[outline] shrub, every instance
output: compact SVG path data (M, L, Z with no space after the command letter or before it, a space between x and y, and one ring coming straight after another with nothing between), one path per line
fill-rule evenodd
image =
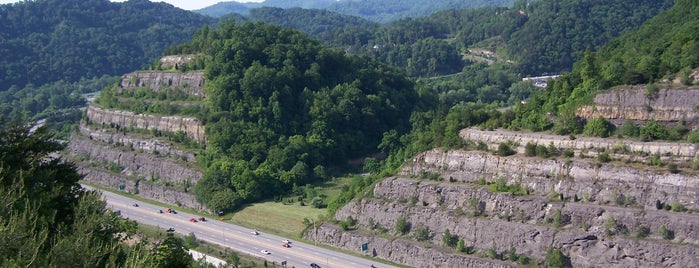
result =
M414 237L417 241L425 241L429 239L430 239L430 232L429 227L425 226L421 226L415 230Z
M563 254L559 249L553 248L549 248L548 250L547 248L544 264L545 267L572 267L572 265L569 257Z
M602 137L603 138L609 137L613 130L614 126L601 116L599 117L588 121L583 130L583 134L590 136Z
M402 215L401 217L400 217L396 220L395 227L396 232L402 235L404 235L409 232L410 228L410 225Z
M508 156L516 154L516 151L513 150L510 145L509 145L505 143L500 143L498 147L497 154L500 156Z
M568 148L563 150L563 156L567 157L571 158L569 157L574 157L574 151L572 149Z
M606 151L604 152L599 154L597 158L598 162L601 163L607 163L611 161L612 159L608 152Z
M525 155L529 157L536 156L537 154L537 144L532 142L530 142L525 145ZM699 135L696 136L698 136L697 140L699 141Z
M668 164L668 169L670 173L675 174L679 173L681 171L678 168L677 164L673 163L669 163L671 164Z
M638 225L635 232L635 237L639 238L643 238L647 237L650 233L650 229L644 225Z
M674 232L668 229L667 229L665 225L662 225L659 230L659 234L662 235L660 236L667 240L671 240L674 239Z

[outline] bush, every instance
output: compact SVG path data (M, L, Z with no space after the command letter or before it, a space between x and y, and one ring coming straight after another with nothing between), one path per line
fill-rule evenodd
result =
M680 170L678 168L677 164L673 163L669 163L671 164L668 164L668 171L673 174L676 174L680 172Z
M410 225L402 215L401 217L400 217L396 220L395 227L396 232L402 235L404 235L409 232L410 228Z
M537 144L532 142L530 142L525 145L525 155L529 157L536 156L537 154ZM699 141L699 135L696 136L698 136L697 140Z
M607 163L611 161L612 159L608 152L605 151L605 152L599 154L597 158L599 163Z
M671 240L674 239L674 232L666 228L665 225L662 225L659 230L659 234L662 235L660 236L667 240Z
M599 117L588 121L583 130L583 134L590 136L600 137L604 138L609 137L613 130L614 126L601 116Z
M509 145L505 143L500 143L498 147L497 154L500 156L508 156L516 154L516 151L513 150L510 145Z
M567 157L571 158L569 157L574 157L574 151L572 149L568 148L563 150L563 156Z
M417 241L425 241L431 239L429 227L425 226L421 226L415 230L414 237Z
M547 147L542 145L537 145L536 148L536 155L540 157L547 158L550 156L550 153Z
M640 133L639 134L639 129L632 120L626 119L620 127L619 130L622 135L628 137L638 137Z
M635 236L635 237L639 238L643 238L647 237L650 233L650 229L644 225L638 225L636 229Z
M546 267L572 267L572 265L569 257L563 254L559 249L554 248L551 248L547 249L546 254L544 265Z

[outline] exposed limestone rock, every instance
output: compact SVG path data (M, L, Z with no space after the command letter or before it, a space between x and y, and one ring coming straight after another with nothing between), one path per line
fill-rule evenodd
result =
M645 142L621 139L610 139L583 137L579 137L573 140L566 136L555 135L540 133L528 133L509 131L500 129L493 131L483 131L471 128L460 130L460 136L467 141L482 142L486 143L491 150L496 150L500 143L511 142L519 143L520 147L512 148L519 153L524 153L524 146L530 142L546 146L552 143L555 147L564 149L569 148L575 150L577 154L585 150L596 149L612 151L619 150L628 152L626 155L622 154L615 154L614 159L628 159L632 161L644 162L643 159L646 155L652 155L657 154L663 156L671 156L681 161L691 161L696 157L698 152L696 144L676 142ZM633 153L640 153L642 154L634 156Z
M446 253L432 245L427 245L407 240L399 239L390 239L373 235L362 231L350 231L346 232L336 226L327 224L323 225L311 230L305 234L306 239L314 240L321 243L328 244L350 251L358 252L362 244L368 243L370 249L364 254L375 257L392 261L396 263L408 264L412 267L447 268L458 267L462 268L479 267L492 267L496 268L517 267L511 263L487 259L480 258L474 255L462 255L450 253Z
M589 119L601 117L620 124L626 119L638 121L647 121L653 119L664 122L677 122L682 121L690 125L693 130L699 129L699 89L692 87L688 89L673 89L661 88L652 97L647 97L646 86L635 86L604 93L597 94L594 99L593 104L581 107L576 111L576 115L580 117ZM665 85L659 85L660 88Z
M569 163L563 160L549 159L542 159L534 157L500 157L487 153L456 150L446 152L435 149L420 154L402 171L401 175L416 177L422 172L440 173L443 178L456 181L475 182L481 178L493 183L497 178L503 178L510 184L518 183L531 189L535 195L548 196L553 190L567 198L589 196L590 200L601 202L618 202L610 199L621 199L653 209L657 200L668 204L676 201L692 209L699 209L699 180L696 175L675 174L608 164L599 166L595 163L583 161L573 161Z
M164 69L174 69L178 66L180 66L188 64L192 61L200 57L201 57L201 55L193 54L188 54L184 55L168 55L163 57L159 60L160 64L160 66Z
M145 153L140 153L136 151L126 151L120 150L111 146L100 144L83 137L74 136L69 144L68 149L72 155L82 155L94 160L106 163L115 163L123 168L122 175L129 177L138 178L148 181L162 181L172 185L194 185L202 176L201 172L185 166L174 160Z
M197 71L181 73L177 72L147 71L137 71L123 76L118 90L130 90L141 87L145 87L157 92L163 89L174 89L179 90L189 95L205 98L203 71Z
M170 187L160 184L148 184L138 181L131 180L123 176L119 176L112 173L84 166L78 168L79 173L85 176L83 180L88 183L98 185L116 190L121 185L125 185L125 192L133 193L145 198L156 200L163 203L172 204L201 211L209 211L204 206L197 202L192 192L184 192L180 189L174 187Z
M493 248L500 254L514 246L518 254L523 254L537 260L544 260L547 247L559 248L569 255L574 266L593 267L616 265L624 267L652 267L674 265L690 265L698 260L696 254L692 254L699 245L698 235L699 220L692 214L607 206L570 202L548 203L540 196L517 197L507 193L491 193L468 184L425 181L403 178L390 178L376 184L373 198L367 198L349 204L337 212L336 219L341 220L351 217L356 220L361 230L382 229L392 233L398 217L404 217L413 230L427 226L430 231L430 238L426 243L451 256L470 257L462 254L456 254L447 249L438 249L445 229L449 229L451 234L457 236L481 253ZM433 258L433 254L422 251L411 252L403 246L382 243L380 238L372 237L364 231L343 232L339 229L323 226L318 233L308 232L307 237L349 250L359 251L361 243L377 244L376 255L402 264L422 267L427 264L414 259L410 254L426 254L430 264L436 267L457 267L445 262L449 257ZM469 198L475 198L483 204L483 214L477 217L470 215ZM660 226L675 231L674 242L668 242L658 235ZM650 234L648 238L638 239L632 237L642 225L648 229ZM559 229L549 223L557 211L561 212ZM616 235L607 234L610 217L618 224L611 229ZM497 265L500 261L484 259Z
M143 114L136 114L132 112L124 111L110 110L104 109L90 105L87 110L87 117L89 121L95 124L101 124L110 125L117 128L122 127L130 127L151 130L166 131L175 133L182 130L188 137L200 142L205 141L205 128L198 119L189 117L171 116L159 116Z
M138 138L120 133L114 133L103 130L94 130L80 124L79 128L79 132L90 139L105 144L119 144L137 151L156 152L162 156L164 155L172 158L179 159L189 162L195 162L195 154L190 151L177 149L171 144L155 138L146 139Z

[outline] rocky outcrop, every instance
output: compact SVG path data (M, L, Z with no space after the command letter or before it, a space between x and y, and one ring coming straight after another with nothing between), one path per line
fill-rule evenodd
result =
M202 55L194 54L188 54L184 55L168 55L163 57L159 60L160 64L160 67L164 69L177 69L178 67L179 66L186 65L195 60L201 57L202 57Z
M143 151L157 154L163 156L167 156L188 162L195 162L195 153L189 150L179 149L170 142L166 142L156 138L138 138L120 133L116 133L105 129L98 130L92 129L84 125L80 125L78 130L80 134L87 137L91 140L105 144L109 144L123 146L134 151Z
M178 90L189 95L205 98L203 71L181 72L146 71L145 71L137 71L123 76L121 81L117 90L132 90L136 88L148 88L153 91L158 92L164 89L171 89Z
M574 267L637 267L692 266L699 262L696 251L699 246L699 218L695 214L699 209L699 178L693 174L673 174L652 169L601 163L584 159L564 160L517 156L501 157L486 152L461 150L445 151L435 149L420 154L404 166L398 176L385 179L376 183L372 194L350 203L336 212L335 221L343 221L350 218L355 222L357 230L349 231L327 224L307 232L307 238L352 251L360 251L361 244L368 242L374 247L370 250L375 256L401 264L420 267L454 267L515 265L517 263L485 258L493 252L501 256L514 247L517 254L531 258L534 263L544 261L548 248L557 248L567 255ZM451 248L443 247L442 237L446 230L463 241L475 254L457 253ZM396 232L396 222L403 219L411 228L405 236ZM415 242L417 232L426 230L430 233L424 240ZM664 205L674 203L678 210L657 209L657 203ZM497 192L496 184L506 185L504 192Z
M629 207L600 206L593 203L550 201L540 196L513 196L509 193L494 193L471 184L428 181L398 177L386 179L375 185L373 197L350 203L336 213L335 220L354 219L363 231L344 232L340 229L324 226L307 234L308 238L348 250L359 251L361 243L369 242L375 255L401 264L420 267L460 267L459 262L469 264L476 260L480 261L477 265L516 265L482 257L491 248L500 255L514 247L517 253L532 258L534 262L544 260L547 248L560 248L570 258L573 266L590 267L614 266L627 267L691 266L699 261L694 253L699 245L699 222L696 215ZM476 253L472 255L459 254L450 249L440 248L443 233L448 229L451 234L464 240L467 247L473 247ZM412 228L410 233L395 239L377 237L378 233L394 233L395 224L401 216ZM415 235L415 230L428 227L430 237L425 242L403 241ZM660 232L661 227L674 233L672 240L664 240ZM634 237L646 227L649 235L643 239ZM477 214L472 214L474 205L482 210ZM447 262L454 258L460 259L456 264ZM441 252L437 258L433 251Z
M510 131L500 129L492 131L484 131L472 128L468 128L460 131L460 137L467 141L478 142L483 142L492 150L496 150L499 144L504 143L514 143L519 145L512 148L519 153L525 153L524 146L528 143L533 143L546 146L553 144L556 148L563 149L574 149L577 156L584 151L592 154L594 156L596 151L600 151L621 152L615 154L615 159L622 159L637 162L644 162L648 155L658 155L668 157L672 156L680 161L691 161L698 155L697 144L677 142L645 142L623 139L607 139L601 138L579 137L572 139L568 136L564 136L541 133L530 133Z
M414 158L413 163L404 168L400 175L411 177L416 177L425 172L436 173L447 180L473 183L480 179L490 182L502 177L508 184L519 184L530 189L533 194L547 196L553 192L560 194L565 198L584 197L601 202L620 202L638 205L653 209L657 201L669 204L676 201L689 208L699 210L699 177L695 174L673 174L669 172L592 162L583 160L568 161L553 159L544 159L533 157L502 157L483 152L458 150L445 152L437 148L420 154Z
M106 163L113 163L117 165L122 169L120 173L125 176L136 178L142 180L154 182L162 181L166 184L171 185L193 185L202 178L202 173L192 168L188 167L176 160L151 154L147 152L131 151L130 149L124 150L113 145L111 146L96 142L84 137L74 136L69 144L68 149L71 154L84 156L90 159L100 161Z
M84 175L83 181L90 184L97 185L115 190L119 190L121 185L125 186L124 191L146 198L158 201L167 204L173 204L182 207L193 209L200 211L208 211L208 209L196 201L194 194L191 192L184 192L181 188L169 186L161 184L151 184L136 180L104 170L86 165L81 165L78 169L79 173Z
M597 94L594 99L593 104L580 107L576 112L577 116L588 119L602 117L619 125L626 119L637 121L647 121L652 119L664 122L683 122L694 130L699 129L699 89L695 87L690 87L687 89L670 89L665 85L658 85L659 88L656 93L649 95L647 86L631 86L621 89L613 90L610 92Z
M144 114L138 114L127 111L109 110L90 105L87 110L87 117L90 123L101 125L109 125L117 129L127 127L150 130L165 131L175 133L181 131L185 133L190 138L200 142L205 141L205 128L198 119L190 117L172 116L159 116Z
M118 190L119 185L127 186L125 190L143 197L170 204L176 204L181 206L199 210L207 210L197 202L190 190L202 177L202 173L183 161L182 157L177 155L169 155L136 149L135 146L149 144L149 142L137 143L135 139L124 138L105 142L106 134L98 135L97 131L89 131L86 136L78 135L73 135L67 149L71 157L78 164L86 182ZM110 165L118 168L119 170L106 170ZM135 141L131 144L121 143L129 140ZM111 137L119 137L118 133Z
M357 252L363 243L368 243L368 251L363 253L373 257L383 259L402 264L407 264L413 267L447 268L456 267L470 268L483 267L505 268L506 267L517 267L517 265L510 263L482 258L476 256L455 254L443 251L444 249L437 248L433 245L427 245L404 239L391 239L379 236L374 234L361 231L344 231L336 226L328 224L323 224L305 234L305 238L316 241L320 243L328 244L345 250Z

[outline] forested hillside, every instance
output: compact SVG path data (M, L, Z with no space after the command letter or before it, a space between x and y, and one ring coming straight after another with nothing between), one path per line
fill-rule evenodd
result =
M205 163L208 168L204 177L195 187L196 196L211 209L232 209L243 203L283 194L295 185L304 185L327 177L330 167L345 165L348 160L379 152L378 148L386 132L404 133L408 130L409 116L421 101L414 89L413 83L397 70L389 66L376 63L365 57L349 55L340 50L324 47L298 31L259 23L247 23L240 25L228 20L215 29L205 28L194 37L192 42L169 50L178 53L206 53L205 69L207 102L211 111L205 119L208 142Z
M60 80L70 84L84 78L89 79L106 75L119 75L135 69L144 67L153 60L158 58L166 47L189 40L196 30L207 24L214 24L214 19L176 8L168 4L140 0L121 3L113 3L107 0L39 0L3 5L0 9L0 24L2 28L0 32L0 88L3 92L14 85L21 88L28 84L39 86Z
M347 15L360 17L377 22L389 22L398 19L409 17L423 17L440 10L451 9L468 9L489 6L510 6L514 0L473 0L469 1L451 0L412 0L402 1L380 0L368 0L363 1L349 0L296 0L292 1L284 0L267 0L260 3L240 3L232 1L226 2L220 2L214 5L195 11L201 14L215 17L219 17L232 13L238 13L246 16L253 9L261 7L291 8L318 9L322 9Z
M162 241L137 241L130 246L123 242L132 238L137 226L135 222L122 218L118 214L106 209L106 205L97 192L84 190L77 182L82 178L74 165L55 157L55 152L64 148L43 127L31 132L27 128L10 123L0 125L0 204L0 266L7 267L200 267L187 253L182 240L171 233Z
M598 92L616 85L648 83L652 83L668 75L687 76L690 70L699 66L699 5L694 1L678 0L671 9L656 16L639 29L612 41L597 52L586 52L581 60L577 62L573 71L550 85L546 90L534 96L529 103L517 108L517 118L514 126L534 130L541 130L553 127L554 131L561 134L578 133L582 131L582 123L573 119L574 109ZM548 113L558 115L558 120L551 122L545 118Z

